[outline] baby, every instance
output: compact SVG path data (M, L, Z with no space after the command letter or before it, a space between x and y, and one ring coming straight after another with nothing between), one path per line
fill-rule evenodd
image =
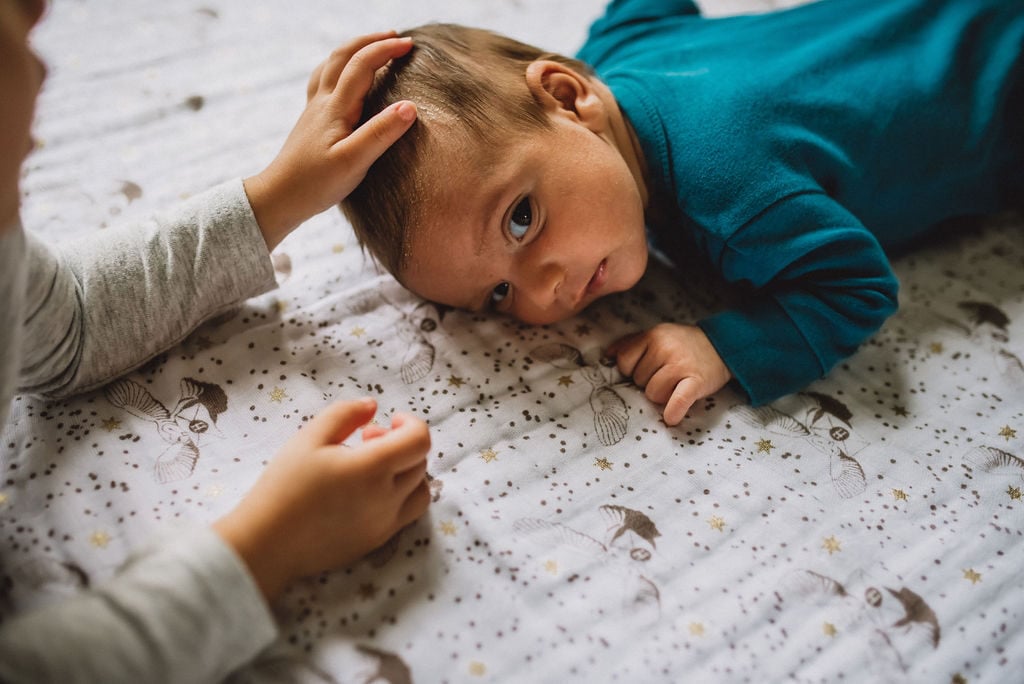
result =
M366 118L403 99L418 103L419 122L377 162L342 206L363 246L408 289L435 302L472 310L494 310L531 323L549 323L575 315L597 298L633 287L646 270L649 240L668 253L695 252L743 292L742 305L689 325L664 323L614 342L607 351L652 401L662 404L665 423L678 424L694 402L733 382L757 405L800 389L856 350L896 310L898 285L885 252L906 247L941 219L1019 207L1024 188L1024 2L1005 0L827 0L768 14L707 19L687 0L614 0L575 59L552 54L484 30L435 24L411 30L415 48L380 74L363 107Z

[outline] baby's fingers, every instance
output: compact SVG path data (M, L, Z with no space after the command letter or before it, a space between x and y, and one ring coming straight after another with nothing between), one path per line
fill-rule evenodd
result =
M700 381L693 377L685 377L677 384L668 401L663 412L663 420L669 426L674 426L680 423L694 403L704 396L702 390Z
M612 343L605 351L606 355L615 359L618 370L627 377L632 377L636 366L647 350L647 346L644 333L637 333L620 338Z

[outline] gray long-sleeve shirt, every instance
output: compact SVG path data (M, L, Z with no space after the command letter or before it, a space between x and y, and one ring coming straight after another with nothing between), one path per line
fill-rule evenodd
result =
M140 365L183 338L200 323L242 299L262 293L276 286L265 244L240 181L232 181L193 198L177 209L140 226L130 226L93 235L57 252L15 226L0 233L0 428L5 424L14 390L60 397L93 388ZM263 598L240 558L207 526L195 525L138 554L107 584L60 603L9 620L0 627L0 682L216 682L256 655L275 638L276 628Z

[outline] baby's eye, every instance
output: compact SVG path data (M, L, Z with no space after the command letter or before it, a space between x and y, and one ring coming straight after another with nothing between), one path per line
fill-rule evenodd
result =
M510 290L510 284L506 281L499 284L493 288L491 298L492 304L497 304L506 298Z
M516 240L520 240L525 236L529 229L532 222L532 210L528 196L522 199L514 208L510 217L509 228L509 232Z

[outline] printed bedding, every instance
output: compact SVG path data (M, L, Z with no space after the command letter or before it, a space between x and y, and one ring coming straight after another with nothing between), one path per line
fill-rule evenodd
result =
M754 410L729 390L697 405L683 425L668 429L642 393L601 362L600 350L617 336L665 318L689 322L717 302L700 278L681 288L668 268L656 263L637 290L602 302L564 324L535 328L445 309L417 300L363 258L342 216L333 210L302 227L273 254L281 288L205 325L151 364L97 391L60 403L17 397L0 448L0 507L5 613L25 610L102 580L159 528L186 519L213 521L240 499L287 436L331 399L375 396L384 422L392 411L412 412L431 423L434 444L429 467L434 503L425 517L355 567L298 583L273 607L282 627L279 643L235 679L260 682L823 681L1008 682L1024 678L1024 225L1019 216L981 219L896 262L903 308L858 354L805 392ZM136 219L228 178L254 173L274 155L301 109L307 75L335 44L360 33L439 19L486 26L565 53L575 51L604 0L398 3L310 0L301 3L206 0L196 3L67 1L53 5L35 40L51 71L38 111L39 150L28 160L24 225L56 241ZM710 12L758 10L784 3L707 2Z

